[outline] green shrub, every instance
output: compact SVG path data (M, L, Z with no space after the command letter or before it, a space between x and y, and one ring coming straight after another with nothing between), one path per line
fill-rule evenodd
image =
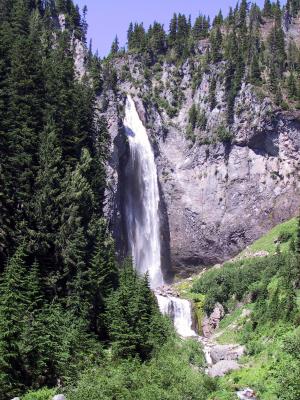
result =
M227 128L222 124L217 128L216 132L217 136L217 138L222 142L229 142L232 140L233 136L229 129Z
M193 129L189 124L186 130L186 137L187 139L192 141L192 143L194 143L196 139L196 136Z
M37 391L31 391L22 396L22 400L51 400L53 396L57 393L55 388L53 389L43 388Z
M67 396L68 400L109 400L113 399L124 400L152 400L156 399L165 400L180 400L184 399L195 400L207 400L211 392L217 389L217 382L204 374L203 369L205 364L201 347L197 341L189 340L183 342L178 339L168 342L159 350L151 361L143 364L136 360L124 361L120 362L104 364L102 368L98 368L92 369L83 374L76 387L70 390Z
M285 243L289 241L292 237L293 236L291 232L283 231L279 234L278 239L278 241L281 243Z
M283 343L285 353L286 352L291 355L292 355L300 360L300 352L299 354L300 346L300 327L298 327L295 331L291 332L285 337Z
M207 118L205 112L200 112L200 110L198 114L197 125L201 130L205 130L207 126Z
M292 274L295 269L295 259L287 255L283 254L268 257L249 259L224 264L223 268L210 270L193 283L192 291L196 293L201 293L205 295L204 308L206 312L210 313L213 309L216 302L221 303L227 311L232 297L240 301L246 294L251 293L254 298L261 299L257 304L257 314L267 315L265 310L271 307L271 303L267 302L268 296L268 286L276 274L280 276L284 277L286 273ZM283 296L283 292L281 293L282 301L280 309L283 315L292 304L289 304L288 297ZM291 296L290 287L286 285L286 290ZM259 312L260 305L263 308ZM283 278L285 283L287 281Z

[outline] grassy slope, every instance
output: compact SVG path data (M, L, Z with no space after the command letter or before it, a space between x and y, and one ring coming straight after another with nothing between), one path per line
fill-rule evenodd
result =
M280 237L283 234L290 236L288 240L280 243L280 251L285 252L288 250L291 243L292 237L296 236L297 222L297 218L293 218L289 220L277 225L272 229L260 238L254 242L250 245L238 255L235 259L240 259L251 258L257 253L262 251L267 252L271 255L275 254L277 249L278 244L276 242ZM195 281L202 275L206 273L202 271L200 273L188 279L179 282L174 285L175 289L180 293L181 297L193 300L192 299L196 295L192 293L191 294L190 289ZM208 267L207 272L210 270Z
M256 241L245 250L241 254L241 256L247 255L249 252L253 254L262 251L266 251L270 254L275 254L277 246L276 242L280 236L280 235L285 234L292 236L296 234L297 220L298 219L294 218L287 221L276 226L272 229L266 234ZM283 252L287 251L290 243L290 238L289 240L280 244L280 250Z
M286 355L283 350L283 344L284 338L294 330L294 326L280 322L276 323L271 326L263 326L255 333L251 332L249 337L245 340L247 333L247 323L249 320L249 315L255 304L248 304L227 315L221 322L220 326L215 335L215 340L221 344L232 343L246 343L248 354L241 359L242 369L233 372L219 379L219 390L214 393L210 398L214 400L230 400L236 399L236 390L245 387L250 387L256 390L260 400L275 400L280 398L276 395L277 384L272 378L272 371L276 371L279 360L284 359ZM240 254L237 259L253 258L256 253L263 251L271 255L275 254L278 246L278 240L281 236L280 252L287 252L290 246L292 238L296 235L297 219L294 218L276 226L266 234L251 245ZM176 285L177 289L183 297L196 301L195 306L197 311L197 304L201 307L204 295L192 293L191 288L194 282L207 273L205 272L197 276ZM298 304L300 310L300 291L298 297ZM202 299L198 304L197 297ZM202 311L198 311L200 315Z
M260 330L252 335L251 339L247 341L247 355L240 359L241 369L230 373L219 380L220 390L213 395L212 399L216 400L235 399L235 394L236 390L247 387L254 389L258 395L260 400L278 400L278 380L273 379L273 375L277 373L278 362L284 359L286 355L283 349L283 343L286 337L294 331L294 326L280 322L276 324L262 326ZM230 315L223 320L223 324L226 324L227 318L230 318L229 330L225 331L217 340L222 344L230 342L243 342L245 333L245 325L248 318L242 318L240 312L233 321ZM234 329L230 330L233 324ZM284 367L288 367L287 363Z
M263 326L258 332L251 334L251 338L247 342L247 348L248 354L241 359L242 369L233 372L220 379L219 383L222 388L211 397L215 400L227 400L236 399L236 390L245 387L251 387L256 390L260 400L274 400L279 399L276 393L276 384L271 378L270 371L276 371L277 365L279 360L283 359L286 355L283 349L283 342L285 337L294 331L294 326L281 322L268 326ZM276 240L284 233L291 237L285 242L280 244L280 250L285 253L288 249L292 238L296 233L297 223L297 219L294 218L276 226L241 253L242 258L250 254L254 254L261 251L267 251L270 255L275 254L277 246ZM244 308L237 309L222 320L219 328L216 332L216 339L220 344L231 343L245 342L245 335L246 325L249 318L243 312L243 310L251 310L254 304L244 305ZM300 310L300 294L298 291L298 305Z

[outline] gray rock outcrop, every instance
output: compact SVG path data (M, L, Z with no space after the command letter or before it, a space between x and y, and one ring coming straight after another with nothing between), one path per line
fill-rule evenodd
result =
M66 400L66 397L62 394L58 394L54 396L52 400Z
M245 350L244 346L237 344L220 345L213 340L215 339L208 339L204 337L198 337L199 342L202 344L207 365L207 369L206 372L211 376L222 376L227 373L233 370L241 368L238 361L244 354Z
M213 363L214 364L218 363L219 361L228 360L237 360L244 354L245 350L243 346L235 344L229 344L227 345L215 345L211 348L210 352L210 356Z
M223 306L219 303L216 303L213 312L208 316L207 314L203 319L202 326L203 336L207 338L209 338L218 327L221 320L224 317L225 313Z
M237 395L238 399L243 400L258 400L254 391L255 390L249 389L251 388L247 388L242 390L241 390L237 392Z
M173 128L160 148L161 169L160 178L166 201L170 226L170 239L171 257L177 273L187 272L189 267L213 264L229 259L277 224L295 215L300 205L299 178L300 154L300 123L296 116L287 116L279 115L277 125L248 138L239 138L239 143L230 145L223 143L212 145L206 145L188 150L181 134Z
M209 368L208 373L211 377L219 377L223 376L227 373L231 371L236 370L240 368L239 364L235 361L231 360L224 360L215 364L211 367Z

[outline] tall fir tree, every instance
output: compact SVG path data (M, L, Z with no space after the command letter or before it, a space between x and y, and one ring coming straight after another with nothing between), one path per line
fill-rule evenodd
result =
M113 55L114 55L118 54L119 50L119 41L117 36L116 36L111 46L110 54Z
M263 12L263 16L266 17L271 17L272 15L272 5L270 0L266 0L264 1Z
M33 249L38 256L45 269L45 273L49 273L49 268L52 268L58 262L58 255L55 248L55 242L60 226L59 222L61 210L59 200L61 193L61 185L63 173L62 150L58 139L57 130L51 117L50 117L47 122L43 131L40 136L39 161L39 166L35 186L35 192L31 206L31 218L34 222L34 226L32 230Z
M106 325L104 319L104 315L107 298L117 286L118 282L118 272L115 257L115 251L114 242L109 233L107 228L107 224L105 220L101 219L94 228L98 233L93 232L93 237L96 237L93 247L93 253L87 273L86 293L90 307L90 317L92 330L102 338L107 338Z

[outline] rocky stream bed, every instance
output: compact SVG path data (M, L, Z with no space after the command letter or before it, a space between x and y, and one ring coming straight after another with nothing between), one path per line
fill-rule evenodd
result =
M169 315L173 321L176 331L184 338L195 338L202 346L206 361L206 373L212 377L219 377L223 376L231 371L236 370L242 367L238 360L245 354L245 347L237 343L232 343L222 344L218 343L218 338L224 333L226 329L222 330L217 331L221 320L225 315L222 305L217 303L213 311L209 316L205 315L202 322L201 332L197 332L194 321L191 301L181 298L177 290L172 286L166 285L156 289L155 292L161 311L165 314ZM258 400L253 390L249 388L243 388L236 393L239 400L248 400L246 399ZM233 325L226 328L228 329L235 329Z

